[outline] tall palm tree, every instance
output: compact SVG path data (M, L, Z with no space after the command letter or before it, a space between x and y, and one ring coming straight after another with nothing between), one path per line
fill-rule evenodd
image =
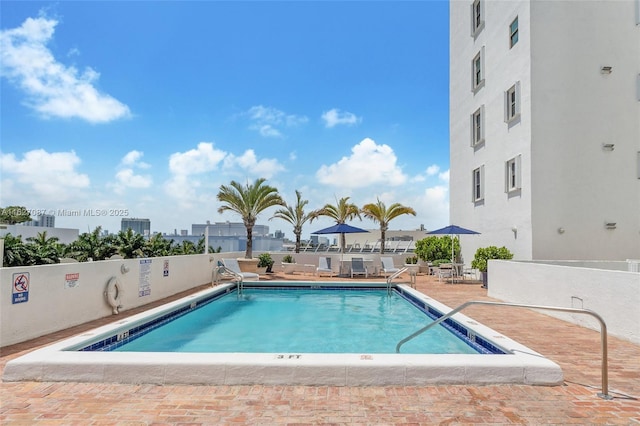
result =
M262 178L257 178L253 184L248 183L244 186L235 181L231 181L230 186L222 185L217 195L217 199L224 204L218 208L218 213L229 211L235 212L241 216L247 232L247 243L245 257L249 259L252 258L252 230L260 213L270 207L285 205L276 188L264 184L266 179Z
M278 218L287 221L293 225L293 231L296 237L295 250L295 254L300 252L302 228L304 224L312 218L312 213L305 213L304 208L308 203L308 200L303 200L300 191L296 190L296 204L291 206L285 203L285 208L280 209L275 212L272 218Z
M392 204L387 208L383 202L378 199L376 203L370 203L363 206L361 212L365 217L372 220L380 225L381 239L381 254L384 254L386 236L384 235L388 229L390 221L404 214L416 215L415 209L396 203Z
M311 222L321 216L326 216L332 218L338 224L343 224L352 219L357 218L361 219L360 210L356 205L348 201L350 197L344 197L339 200L337 200L336 205L327 204L323 207L311 213ZM344 251L346 244L345 234L340 234L340 245L341 251Z
M31 262L29 263L37 265L59 263L58 246L59 237L47 237L47 230L39 233L34 237L30 237L25 240L30 243L26 245L31 256Z

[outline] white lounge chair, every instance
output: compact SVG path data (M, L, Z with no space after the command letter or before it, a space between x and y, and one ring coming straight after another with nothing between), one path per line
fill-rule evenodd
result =
M364 262L363 258L352 258L351 261L351 277L352 279L354 275L365 275L365 277L368 277L368 272L365 266L364 267Z
M385 278L389 275L393 274L399 271L400 269L395 267L393 261L394 260L390 257L380 257L381 262L382 264L382 268L383 274Z
M241 272L237 259L227 258L223 258L222 261L224 266L229 270L242 276L244 281L259 281L259 276L257 273L245 272Z
M329 257L320 257L318 258L319 264L316 270L316 275L319 275L324 272L325 273L329 273L331 277L332 275L333 277L334 273L331 267L331 258Z

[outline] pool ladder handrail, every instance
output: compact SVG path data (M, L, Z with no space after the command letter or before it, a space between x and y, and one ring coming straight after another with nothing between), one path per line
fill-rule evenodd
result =
M223 265L219 265L213 269L212 274L212 286L220 283L220 277L224 274L228 274L234 277L234 278L237 283L238 295L243 294L244 286L244 277L240 274L230 269Z
M403 273L407 271L408 269L407 267L403 267L389 276L387 279L387 294L389 295L391 294L391 290L392 280L398 277Z
M601 348L602 360L601 364L602 390L597 396L606 400L610 400L614 398L608 393L608 368L607 329L605 321L600 315L593 311L586 309L560 307L554 306L536 305L502 302L480 301L476 301L465 302L446 314L442 316L398 342L396 346L396 353L399 353L401 346L434 326L444 321L470 305L481 305L504 306L557 311L586 314L594 317L600 322Z

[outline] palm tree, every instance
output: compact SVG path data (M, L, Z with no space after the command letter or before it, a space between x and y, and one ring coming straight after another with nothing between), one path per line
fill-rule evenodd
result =
M197 244L196 247L196 252L200 254L206 253L205 252L205 238L204 236L199 239ZM207 253L213 253L217 252L213 249L213 247L209 245L208 248Z
M20 235L14 236L10 234L7 234L3 237L4 241L4 247L3 262L2 266L6 267L19 266L24 266L29 264L29 253L24 243L23 243Z
M388 229L389 223L392 220L397 217L405 214L409 214L415 216L416 212L413 208L404 206L398 203L394 203L387 208L383 202L378 199L376 203L370 203L363 206L361 212L366 218L371 219L375 223L379 223L381 235L381 249L380 253L384 255L385 243L385 234Z
M184 240L179 244L173 246L172 250L172 254L177 255L187 255L198 254L196 246L192 241L188 240Z
M171 254L171 247L173 243L173 239L167 240L161 233L156 233L147 241L143 250L144 256L149 257L154 257L167 256Z
M312 218L312 213L304 213L304 207L308 204L308 200L302 200L300 191L296 190L296 205L290 206L285 203L285 208L280 209L275 212L272 218L277 218L285 220L293 225L293 231L296 238L295 249L295 253L299 253L300 249L302 229L303 225Z
M335 220L336 224L343 224L352 219L357 218L361 219L360 210L355 204L347 202L350 197L344 197L337 201L336 205L327 204L323 207L311 213L311 222L321 216L327 216ZM344 251L344 247L346 246L346 241L345 234L340 234L340 243L341 251Z
M134 232L130 227L125 231L120 231L116 236L116 241L118 253L126 259L129 259L145 255L144 254L143 250L146 244L144 237L140 234Z
M247 232L247 241L245 258L249 259L252 258L252 231L258 216L261 212L270 207L285 205L276 188L264 184L266 179L258 178L251 186L247 183L244 187L239 183L235 181L231 181L230 186L222 185L216 198L224 204L218 208L218 213L229 211L235 212L241 216Z
M42 231L44 232L37 233L36 237L30 237L25 240L31 243L26 246L31 256L31 260L29 263L37 265L59 263L58 248L59 250L59 237L47 237L47 231Z
M98 226L90 233L86 233L80 234L76 240L67 247L67 256L74 258L82 262L90 260L104 260L116 254L116 248L114 245L114 238L111 236L104 237L100 235L102 230L100 226Z

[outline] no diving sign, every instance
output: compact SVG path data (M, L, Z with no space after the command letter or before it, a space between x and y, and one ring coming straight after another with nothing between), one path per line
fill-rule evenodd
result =
M23 273L13 273L13 292L12 303L14 304L28 302L30 277L28 271Z

